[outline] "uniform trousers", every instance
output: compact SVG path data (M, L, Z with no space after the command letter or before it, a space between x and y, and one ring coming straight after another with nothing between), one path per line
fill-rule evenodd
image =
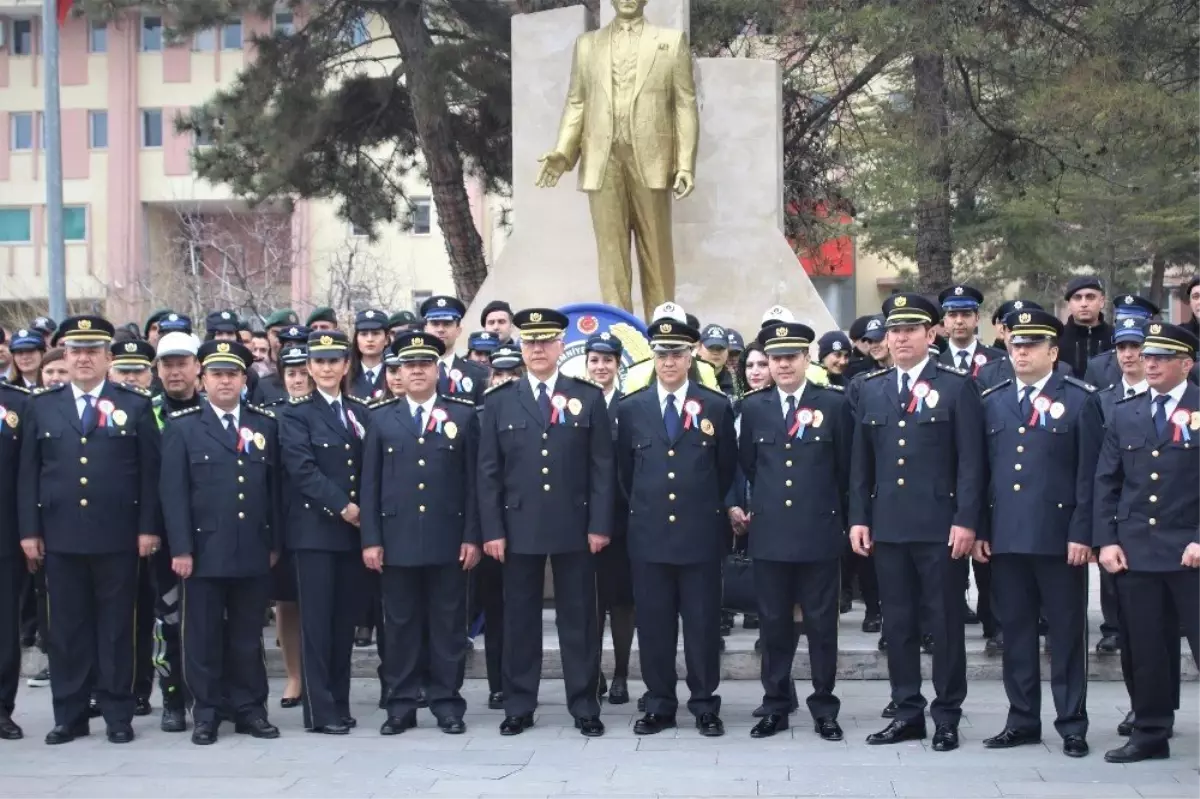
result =
M551 554L517 554L508 551L504 564L504 617L503 684L506 716L531 714L537 707L543 650L542 641L542 623L543 589L546 559L550 560L554 584L556 625L560 645L568 711L576 718L599 716L598 684L600 669L600 646L597 631L596 593L593 555L588 550Z
M1165 743L1174 724L1175 695L1178 689L1178 672L1172 670L1170 662L1173 647L1170 638L1178 636L1178 630L1170 632L1163 623L1133 623L1122 626L1128 628L1126 636L1132 663L1134 688L1131 698L1135 718L1131 742L1144 746ZM1194 662L1200 663L1200 571L1190 569L1168 572L1128 571L1121 574L1117 582L1122 618L1153 621L1163 619L1173 607L1190 646Z
M269 602L272 585L268 572L260 576L228 578L192 577L182 581L182 644L185 683L194 701L192 713L196 723L214 724L222 717L231 717L240 722L265 717L268 692L262 637L264 615Z
M180 630L182 619L180 603L181 590L179 578L171 568L172 557L165 547L150 558L155 579L155 600L154 649L153 662L159 677L159 686L165 709L184 710L190 702L183 679L183 663Z
M848 545L841 559L841 590L850 596L853 588L853 580L857 576L867 616L877 616L881 614L878 583L873 558L858 556Z
M108 725L131 723L134 707L135 611L137 594L139 559L136 552L101 554L71 554L47 551L45 561L49 609L48 652L55 725L72 726L87 722L89 698L94 695Z
M642 677L647 689L645 706L648 713L669 717L675 717L678 703L676 695L677 681L676 658L680 619L682 623L687 684L690 692L687 708L697 717L705 713L720 713L721 697L716 693L720 679L720 617L722 594L721 559L683 565L649 562L631 558L637 631ZM789 641L794 640L794 633L789 630Z
M11 557L0 557L0 715L12 715L19 681L21 659L21 624L19 607L27 573L24 557L15 554Z
M466 574L458 562L415 567L385 566L382 576L383 622L382 634L387 643L382 665L389 717L403 717L417 709L419 693L424 689L430 710L438 720L463 717L466 706L460 692L464 676L466 647Z
M351 716L349 700L353 643L358 612L361 607L362 563L360 550L344 551L295 550L290 553L295 571L300 621L303 719L306 729L337 724Z
M1100 594L1102 618L1100 630L1102 636L1120 636L1119 607L1119 600L1117 594L1116 581L1117 575L1111 574L1102 568L1099 570L1100 576Z
M486 670L490 694L503 691L502 671L504 636L504 597L503 566L493 558L483 557L473 572L472 576L475 582L475 604L484 617L484 635Z
M153 691L155 620L155 575L151 557L141 559L139 564L136 606L135 647L136 654L135 667L134 696L138 698L148 699Z
M762 657L761 669L764 692L763 707L771 714L786 715L790 712L794 689L792 669L797 643L792 609L797 601L801 606L811 665L813 692L806 701L813 719L837 718L841 702L833 693L837 672L840 560L784 562L755 559L754 574L761 625Z
M1163 625L1169 648L1168 658L1171 669L1171 683L1174 688L1173 708L1178 709L1180 705L1181 636L1179 619L1173 605L1168 603L1162 618ZM1101 574L1112 578L1111 584L1116 604L1116 624L1120 648L1119 655L1123 681L1131 700L1135 692L1133 667L1126 627L1120 611L1119 596L1116 596L1121 574L1113 575L1101 569Z
M995 554L991 561L996 592L1005 599L997 607L1005 639L1002 660L1004 685L1010 705L1006 728L1041 733L1041 681L1039 635L1039 615L1044 613L1049 628L1050 654L1050 682L1056 713L1055 727L1061 736L1086 735L1088 728L1086 705L1088 569L1067 565L1065 555Z
M926 700L921 691L921 630L933 635L932 673L935 697L929 709L935 724L957 725L961 717L961 706L967 692L961 565L950 557L950 548L944 543L902 543L876 542L874 552L883 608L883 633L887 643L887 657L893 700L898 707L896 719L905 723L923 724Z
M976 607L976 614L983 628L984 637L992 637L997 631L1000 625L993 607L993 569L991 563L979 563L970 558L964 558L960 560L962 573L962 588L965 593L969 588L971 571L973 571L978 595Z

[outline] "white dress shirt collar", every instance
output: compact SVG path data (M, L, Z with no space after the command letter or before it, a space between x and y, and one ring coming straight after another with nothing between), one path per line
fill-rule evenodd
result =
M967 353L967 362L969 366L973 363L976 350L977 351L979 344L978 338L974 338L967 347L959 347L956 343L950 342L949 351L955 366L960 366L959 352L965 350Z
M1144 378L1139 382L1135 384L1129 384L1123 375L1118 385L1120 389L1122 398L1133 396L1143 393L1149 389L1148 383ZM1128 393L1131 388L1133 393Z
M1188 381L1185 380L1168 392L1165 392L1170 398L1167 402L1164 410L1169 420L1171 415L1178 406L1188 385ZM1153 405L1158 396L1164 394L1151 388L1150 393L1152 406L1151 411L1153 414L1154 409Z
M341 401L341 394L336 395L330 395L318 388L317 390L318 392L328 404L332 405L336 401ZM342 404L344 408L344 403L342 403Z
M96 387L89 391L85 392L73 383L70 384L77 406L85 395L91 396L98 399L105 385L106 381L101 381Z
M420 403L415 402L412 398L406 396L410 416L415 416L417 407L422 408L422 420L427 421L430 417L433 408L436 402L437 397L436 393L425 401Z
M1030 400L1041 394L1050 377L1053 376L1053 371L1032 384L1033 392L1026 397ZM1022 390L1026 388L1027 384L1023 383L1019 378L1014 381L1018 392L1018 399Z
M553 396L557 380L559 374L557 370L554 373L544 380L538 378L530 372L526 372L535 400L538 396L538 387L540 383L545 383L548 396Z
M896 369L896 385L899 391L903 386L903 374L909 374L909 389L916 385L929 360L928 354L923 360L909 370L903 370L897 364Z
M794 392L788 393L777 386L777 393L784 414L788 413L788 397L795 397L795 401L796 407L800 407L801 400L807 381L803 381Z
M232 414L236 428L240 425L240 403L229 411L225 411L210 403L210 407L216 415L218 420L224 429L225 423L224 417L227 413Z
M690 381L685 379L681 386L674 391L667 391L661 383L656 381L657 394L660 408L660 412L665 412L666 404L666 400L669 395L675 397L675 408L682 418L683 412L683 404L687 396Z

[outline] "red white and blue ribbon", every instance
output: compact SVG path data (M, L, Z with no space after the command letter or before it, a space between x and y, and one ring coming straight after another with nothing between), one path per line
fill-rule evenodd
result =
M684 404L683 408L685 415L683 426L685 430L695 429L699 427L699 418L702 411L702 405L700 401L695 399L688 399Z
M568 399L565 395L556 393L551 399L552 411L550 421L551 424L563 424L565 421L565 413L568 403Z
M247 451L251 441L253 441L254 435L253 431L245 426L239 429L239 438L237 448L237 452L242 453Z
M100 399L96 406L98 414L98 425L104 427L111 427L113 423L111 417L116 408L110 399Z
M1190 432L1188 427L1191 415L1188 410L1182 408L1178 408L1171 416L1171 421L1175 427L1172 438L1173 443L1184 442L1190 442Z
M791 426L788 432L790 438L802 439L805 429L814 421L814 412L808 408L802 407L797 409Z
M912 387L910 400L906 409L907 413L920 412L924 409L925 403L925 399L928 395L930 391L930 387L927 381L921 380Z
M443 426L448 418L447 412L441 408L434 408L431 412L426 430L442 434Z
M1028 424L1035 424L1040 427L1045 427L1046 423L1046 414L1051 409L1052 403L1050 399L1044 395L1038 395L1033 402L1033 408Z

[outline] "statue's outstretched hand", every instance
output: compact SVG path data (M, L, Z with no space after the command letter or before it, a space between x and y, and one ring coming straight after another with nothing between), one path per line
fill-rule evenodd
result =
M676 173L673 188L673 195L676 200L682 200L691 194L694 188L694 179L691 171L681 170Z
M550 151L541 156L538 160L542 165L537 176L536 183L537 187L554 187L563 173L567 171L568 163L566 156L556 151Z

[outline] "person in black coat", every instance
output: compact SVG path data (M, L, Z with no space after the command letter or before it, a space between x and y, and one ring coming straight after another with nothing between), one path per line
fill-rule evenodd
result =
M848 515L847 498L854 427L849 405L840 387L820 387L805 380L813 331L804 324L787 323L762 329L757 338L769 357L773 385L744 396L741 409L739 458L750 488L749 551L752 558L761 619L763 704L767 714L751 731L752 738L770 737L787 728L793 693L792 668L797 643L792 609L799 600L807 633L814 691L807 701L817 734L825 740L838 741L844 736L837 719L841 704L833 692L837 668L840 559L844 549Z
M282 548L281 498L283 482L275 414L242 401L246 373L254 359L248 348L238 342L208 341L199 349L206 404L172 414L164 435L160 492L174 571L181 579L182 644L185 680L194 701L192 742L200 746L216 743L221 718L233 718L236 731L260 738L278 738L279 730L268 721L266 706L268 687L262 641L262 626L271 591L270 571Z
M467 574L480 560L479 518L475 487L479 422L473 404L465 398L438 396L436 361L443 352L441 341L426 333L400 333L389 351L402 368L406 395L374 406L364 453L362 522L362 558L367 567L382 574L385 645L383 663L388 718L379 732L391 736L416 726L416 712L422 691L443 733L463 734L466 705L461 693L467 644L465 631Z
M487 386L489 374L487 368L458 356L454 350L462 331L461 321L467 307L455 297L436 295L425 300L419 309L424 320L424 332L441 340L444 348L444 353L438 360L438 393L444 396L465 397L478 406L483 404L483 396Z
M1083 379L1090 359L1111 348L1113 327L1105 321L1103 313L1105 294L1102 282L1096 276L1080 276L1069 281L1064 294L1070 313L1059 342L1059 359L1069 367L1075 377Z
M1011 359L1007 355L984 363L974 375L982 391L1006 381L1015 379ZM1032 300L1010 300L1003 304L998 312L1003 311L1005 319L1014 311L1040 311L1044 310L1041 305ZM1054 369L1055 373L1061 377L1072 373L1071 366L1062 359L1060 349L1060 359L1055 362ZM1007 331L1001 322L998 328L1003 336L1007 336Z
M625 527L632 569L642 676L648 690L645 715L635 723L634 733L648 736L676 726L676 656L680 617L682 621L689 696L687 705L702 736L713 737L725 734L719 714L721 571L731 529L724 506L737 469L737 439L732 408L725 395L687 378L692 362L691 348L699 338L699 331L668 316L650 323L655 379L650 385L622 397L618 410L616 456L620 487L629 508Z
M115 744L133 740L134 621L140 560L158 550L160 539L159 505L156 484L159 467L159 437L148 391L106 380L113 325L96 316L76 316L65 320L55 333L56 341L65 344L70 383L48 388L31 399L22 434L18 488L19 532L26 557L34 567L45 563L50 613L48 650L55 723L45 742L60 745L88 732L88 700L93 693L106 721L108 739Z
M888 345L896 366L865 375L854 410L856 423L850 493L850 536L855 552L864 556L874 551L879 579L892 695L897 708L895 719L882 731L867 737L868 744L889 744L926 737L925 700L921 693L920 644L922 621L932 634L936 698L931 709L936 728L932 744L935 752L957 749L961 705L967 691L961 568L955 561L970 554L982 514L987 476L979 386L963 371L937 363L927 352L939 308L919 294L895 294L884 303Z
M1087 362L1083 376L1084 381L1098 388L1105 388L1121 380L1121 369L1117 362L1115 347L1116 331L1136 325L1140 327L1146 322L1158 316L1160 309L1151 301L1137 295L1128 294L1119 296L1114 299L1114 324L1112 330L1115 346L1090 358Z
M284 545L293 561L299 606L304 718L305 729L318 733L344 736L355 723L349 705L351 656L362 571L359 534L362 449L367 430L368 402L343 392L349 364L349 339L337 329L310 332L307 349L308 369L316 389L305 397L293 398L279 416L280 445L287 482Z
M266 376L259 379L254 387L248 382L248 389L245 396L250 403L262 407L270 408L286 404L291 395L285 382L285 365L282 357L285 350L306 346L310 331L308 327L300 325L291 325L280 329L275 333L280 345L276 353L275 370ZM248 380L257 373L252 369L247 374Z
M1093 479L1104 422L1094 388L1070 375L1058 376L1053 371L1062 324L1054 315L1043 311L1016 311L1007 318L1008 347L1016 378L987 390L984 400L992 507L990 524L983 525L973 553L978 561L991 562L997 595L1004 599L996 605L1006 634L1003 656L1004 683L1010 706L1004 730L983 742L986 748L1008 748L1041 742L1039 618L1043 610L1049 627L1053 699L1057 715L1055 727L1063 739L1063 753L1074 758L1088 755L1086 697L1087 564L1090 557Z
M25 560L18 540L17 480L22 428L21 424L31 393L26 387L0 382L0 739L15 740L23 738L23 731L12 719L20 674L21 656L19 612L20 597L26 573Z
M380 399L386 391L386 384L383 359L388 342L388 335L386 330L387 316L383 311L376 309L365 309L357 313L355 319L353 355L350 368L348 390L351 395L368 400Z
M1125 763L1168 757L1174 718L1173 704L1176 675L1167 660L1171 651L1167 638L1178 633L1157 622L1174 609L1195 661L1200 663L1200 494L1195 489L1200 480L1200 388L1185 379L1195 360L1198 338L1179 326L1154 321L1147 326L1143 354L1149 391L1114 404L1097 466L1094 502L1094 546L1099 549L1100 566L1116 576L1122 618L1140 621L1127 625L1126 639L1133 668L1133 729L1128 744L1105 753L1106 762Z
M609 543L614 529L615 475L611 429L603 392L592 383L560 373L557 367L568 317L555 310L535 308L521 311L514 318L523 338L521 352L528 373L488 391L481 419L478 490L484 552L504 564L505 615L504 688L506 717L500 726L502 735L516 735L533 725L542 663L542 590L547 556L552 564L557 619L568 709L584 736L603 735L597 691L600 659L593 556Z

